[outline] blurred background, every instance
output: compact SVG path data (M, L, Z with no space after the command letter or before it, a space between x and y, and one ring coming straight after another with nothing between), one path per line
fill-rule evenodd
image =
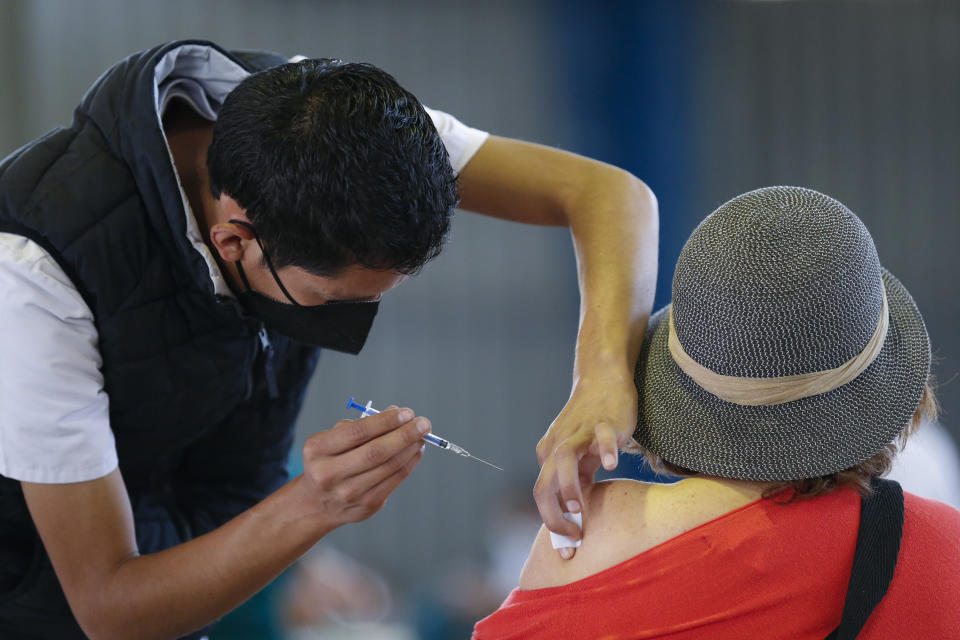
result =
M777 184L809 186L838 198L862 218L874 236L883 264L905 283L919 304L931 335L946 431L959 438L960 277L960 3L945 1L709 1L595 2L516 0L508 2L240 0L0 0L0 156L69 119L85 90L102 71L129 53L175 38L204 38L224 46L371 62L389 71L427 105L450 112L473 127L583 153L628 169L648 183L659 197L662 232L657 307L669 302L673 265L685 239L700 220L727 199L755 187ZM334 532L270 593L259 599L246 622L223 627L214 638L266 637L268 626L292 638L442 638L468 635L471 623L496 607L513 584L538 522L530 491L537 474L535 444L564 404L569 391L578 302L575 264L567 231L526 227L460 212L448 248L423 273L386 297L369 341L360 357L324 354L299 423L300 439L351 414L344 409L347 397L406 405L431 418L436 431L507 470L502 473L434 449L375 518Z

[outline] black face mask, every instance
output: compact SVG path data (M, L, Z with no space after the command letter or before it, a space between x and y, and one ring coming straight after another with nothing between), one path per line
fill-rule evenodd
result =
M335 302L312 306L302 306L293 299L279 278L253 226L248 223L234 219L229 221L250 228L263 253L264 259L274 279L291 304L282 303L251 289L240 261L234 262L246 290L238 295L238 299L248 311L262 320L273 329L298 341L329 349L357 355L364 345L378 310L379 301L351 302Z

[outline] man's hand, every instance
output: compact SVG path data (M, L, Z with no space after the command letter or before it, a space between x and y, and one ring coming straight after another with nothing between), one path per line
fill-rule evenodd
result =
M616 469L618 461L618 448L627 442L635 429L637 413L637 396L632 373L604 370L592 378L582 377L578 380L566 405L537 445L537 455L542 469L533 491L540 514L546 526L555 532L577 540L582 536L579 527L561 517L563 512L578 513L583 505L582 488L593 482L593 476L601 464L608 470ZM572 557L574 548L560 552L565 558Z
M378 414L355 420L341 420L332 429L311 435L303 447L304 471L300 488L305 491L305 501L312 506L325 522L323 534L342 524L364 520L380 509L389 495L411 472L422 457L423 446L421 439L431 428L430 421L423 417L414 418L414 413L409 409L392 407Z
M268 497L215 530L162 551L139 556L130 501L118 469L97 480L66 484L22 483L25 499L71 608L87 637L175 638L194 631L220 617L254 594L331 530L343 524L367 518L377 511L422 458L420 439L431 423L408 409L391 409L365 419L340 421L333 428L310 436L304 447L305 472Z

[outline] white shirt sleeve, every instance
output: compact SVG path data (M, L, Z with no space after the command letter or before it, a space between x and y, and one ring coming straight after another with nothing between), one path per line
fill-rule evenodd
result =
M467 126L449 114L444 112L435 110L425 107L426 111L431 118L447 150L453 169L458 173L463 169L489 136L487 132Z
M92 313L72 283L56 262L37 244L20 235L0 233L0 475L16 480L41 483L64 483L84 481L102 477L117 467L117 453L109 422L108 399L104 389L97 333Z

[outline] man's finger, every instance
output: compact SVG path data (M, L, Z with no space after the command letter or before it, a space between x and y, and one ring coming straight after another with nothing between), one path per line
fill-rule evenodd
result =
M408 408L387 410L377 414L354 420L345 420L338 423L327 435L325 442L328 455L338 455L357 448L411 421L414 416L413 411Z
M579 480L582 494L584 488L593 483L595 474L601 465L600 457L596 455L586 455L580 459L578 467L579 473Z
M579 479L579 459L580 455L568 440L558 446L554 453L554 458L561 502L569 513L579 513L582 509L583 499Z
M423 446L417 446L412 457L405 462L402 466L386 477L368 490L365 496L365 500L367 504L378 509L381 507L388 497L399 485L404 480L409 476L423 457Z
M413 420L366 443L361 446L341 455L338 463L343 465L343 478L361 474L386 463L408 446L418 442L431 428L430 421L423 417L418 417Z
M567 536L573 539L580 539L579 527L563 518L559 495L555 482L554 462L552 458L547 460L534 487L534 496L540 516L547 528L555 533Z
M618 462L618 444L616 431L609 423L599 423L595 428L595 438L597 445L597 449L604 468L609 471L616 469Z
M545 461L553 451L553 444L554 438L549 434L550 432L548 429L548 433L541 438L536 447L536 452L539 466L542 467Z
M360 474L352 476L341 482L335 490L338 494L339 498L345 502L351 502L358 499L387 478L404 469L418 457L423 446L419 441L409 445L395 456L386 462Z
M348 521L359 521L368 518L382 507L390 493L409 475L423 457L422 448L416 446L413 456L402 466L391 473L377 484L369 487L361 494L353 496L345 510Z

